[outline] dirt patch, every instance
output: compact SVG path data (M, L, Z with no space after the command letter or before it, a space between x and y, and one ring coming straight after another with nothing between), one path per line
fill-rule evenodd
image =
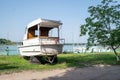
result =
M17 73L8 74L4 74L0 75L0 80L120 80L120 67L119 65L115 66L105 65L96 65L92 67L76 68L71 68L63 69L59 69L44 71L25 71Z

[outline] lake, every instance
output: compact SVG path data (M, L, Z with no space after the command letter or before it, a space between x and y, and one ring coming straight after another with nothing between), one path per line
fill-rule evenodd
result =
M0 45L0 55L7 55L7 53L10 55L19 55L19 53L18 46L20 45ZM8 50L7 52L7 48L8 46Z
M87 49L85 44L83 45L84 44L80 45L82 44L76 45L71 45L73 44L69 45L64 45L63 50L63 52L67 52L80 53L87 53L100 52L98 53L103 52L113 52L113 50L106 46L107 47L99 46L101 45L89 47L89 49Z
M98 46L93 46L91 47L87 50L85 45L76 45L68 44L70 45L65 44L63 47L63 52L67 52L80 53L87 53L100 52L113 52L110 48L106 47ZM0 45L0 55L7 55L7 53L10 55L19 55L19 50L18 49L19 45ZM8 46L8 51L6 50L7 48Z

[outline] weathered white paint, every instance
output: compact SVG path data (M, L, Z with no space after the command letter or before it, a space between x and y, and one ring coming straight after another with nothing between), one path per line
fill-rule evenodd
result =
M35 26L35 25L39 25L40 28L40 26L45 27L47 27L58 28L58 36L59 34L59 30L59 26L63 24L59 21L54 21L54 20L40 19L42 18L35 20L28 24L26 30L23 41L23 45L19 47L20 54L23 56L33 56L38 55L36 56L41 55L56 55L62 52L62 50L63 44L60 44L59 41L59 36L58 37L42 37L38 36L33 38L27 39L28 31L28 29Z
M54 44L50 45L46 44L47 45L37 45L23 46L19 47L20 53L21 55L25 56L29 56L42 55L54 55L58 54L62 52L62 49L63 45L62 44L58 44L54 45L56 44L52 45Z

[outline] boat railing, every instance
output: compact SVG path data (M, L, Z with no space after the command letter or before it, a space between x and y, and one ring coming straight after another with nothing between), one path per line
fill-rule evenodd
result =
M39 39L41 44L57 44L58 42L58 37L40 37Z
M34 38L23 40L23 46L36 45L40 44L39 43L39 38L38 37L34 37Z
M60 39L57 37L40 37L41 44L64 44L65 43L65 39Z
M26 46L32 45L45 44L64 44L65 43L65 39L60 39L57 37L38 37L40 38L37 37L35 38L33 38L26 40L23 41L25 47Z
M59 43L61 44L65 44L65 39L61 38L63 39L59 39Z

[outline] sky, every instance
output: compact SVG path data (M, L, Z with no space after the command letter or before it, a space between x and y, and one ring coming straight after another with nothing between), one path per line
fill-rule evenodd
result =
M61 38L64 38L66 43L83 43L87 41L87 36L80 37L79 35L80 33L80 25L84 24L85 22L85 18L87 18L89 16L88 9L89 6L93 6L99 4L101 0L0 0L0 38L5 38L14 41L21 41L23 40L23 36L25 32L25 29L27 25L28 24L32 21L36 19L41 18L55 20L60 20L63 24L60 30L61 33L60 34Z

